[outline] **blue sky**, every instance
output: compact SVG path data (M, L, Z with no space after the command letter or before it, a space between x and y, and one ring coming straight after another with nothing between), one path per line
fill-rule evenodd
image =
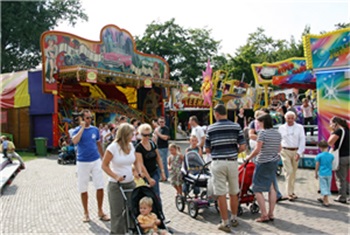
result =
M350 22L350 4L348 0L330 0L326 1L302 0L244 0L240 1L208 0L195 1L187 0L168 1L156 0L131 0L127 1L105 0L82 0L85 11L89 17L89 21L84 23L78 23L74 28L63 23L55 29L75 34L90 40L99 40L100 31L106 24L114 24L129 31L134 36L141 36L148 25L153 21L165 22L175 17L175 23L185 28L206 28L212 30L212 37L216 40L221 40L221 48L219 52L233 54L238 47L245 44L248 34L253 32L259 27L265 28L267 35L277 39L289 39L293 35L296 40L301 40L301 35L306 25L311 25L311 34L317 34L321 31L331 31L335 29L334 24Z

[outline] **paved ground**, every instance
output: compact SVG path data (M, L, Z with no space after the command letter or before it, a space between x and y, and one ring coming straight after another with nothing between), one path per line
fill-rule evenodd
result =
M10 234L21 233L36 234L40 233L47 234L108 234L110 223L98 220L97 215L96 202L92 184L89 193L90 197L89 204L92 221L88 223L82 223L82 208L80 198L76 186L75 165L57 165L56 155L27 162L27 170L19 173L11 185L7 187L0 199L1 205L1 234ZM349 234L349 205L332 203L331 207L326 208L316 201L318 185L315 179L313 170L299 169L296 185L296 192L299 198L296 202L285 201L277 205L275 212L276 221L265 224L261 224L253 221L260 215L250 213L248 208L243 204L244 213L239 219L240 224L233 232L237 234ZM161 183L161 189L165 216L172 221L168 226L177 234L223 234L215 227L219 222L219 216L214 207L200 210L197 219L192 219L187 213L187 207L184 213L177 211L174 200L175 191L169 184ZM283 193L284 190L284 178L279 176L279 184ZM104 206L106 212L110 212L106 194ZM181 147L184 148L187 143L181 142Z

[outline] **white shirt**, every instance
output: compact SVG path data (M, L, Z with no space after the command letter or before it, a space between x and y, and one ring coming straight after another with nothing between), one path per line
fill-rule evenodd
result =
M282 147L293 148L298 148L297 153L301 156L303 153L305 149L305 134L303 126L299 124L295 123L291 126L290 126L286 123L280 126L279 127L279 133L281 134L282 138L282 139L281 143Z
M192 127L191 134L192 135L196 135L198 140L198 145L196 146L201 146L202 137L206 136L205 135L203 129L202 130L201 126L197 125L196 127Z
M104 144L106 142L105 137L106 135L110 133L110 130L109 129L105 130L107 129L103 129L101 133L102 141Z
M135 150L132 144L131 143L129 144L131 149L130 153L129 154L125 154L121 149L118 143L117 142L113 142L108 146L106 151L109 151L113 156L110 163L111 169L113 172L119 176L126 176L122 183L128 183L134 180L133 174L132 171L132 165L135 161L136 157L135 156ZM110 177L109 176L109 181L113 182L117 182L116 180Z
M300 106L300 107L303 112L303 114L304 118L308 118L313 116L312 109L312 108L310 105L306 107L302 106Z

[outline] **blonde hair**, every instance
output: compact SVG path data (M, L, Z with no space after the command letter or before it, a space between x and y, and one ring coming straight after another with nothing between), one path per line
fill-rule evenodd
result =
M117 142L124 153L129 153L131 148L129 142L131 133L132 135L134 131L134 127L131 124L127 123L122 123L118 128L116 135L115 142Z
M146 205L150 207L154 206L153 205L153 201L152 198L148 197L144 196L146 197L141 198L140 202L139 200L139 205Z
M259 110L257 110L256 112L255 110L254 117L256 119L260 116L266 113L263 112L265 111Z
M145 123L143 124L141 124L138 129L138 131L141 135L144 131L148 131L152 132L152 128L149 124Z

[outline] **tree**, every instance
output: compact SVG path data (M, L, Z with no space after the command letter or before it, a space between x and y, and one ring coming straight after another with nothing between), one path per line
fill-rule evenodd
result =
M174 18L163 23L153 21L151 24L147 25L147 29L142 37L136 36L135 39L138 50L145 53L158 55L164 58L169 63L170 69L170 78L173 80L179 81L193 87L194 90L199 90L201 84L197 80L202 78L202 71L205 70L208 58L215 58L220 42L211 38L211 29L185 29L177 24L175 22Z
M335 25L336 29L339 29L346 28L350 27L350 23L338 23L336 24Z
M75 25L79 19L86 21L88 20L87 15L83 12L80 0L68 0L64 1L60 0L45 0L41 1L1 1L1 8L2 29L1 52L1 73L7 72L18 71L33 68L40 64L41 60L40 41L40 36L44 31L51 30L56 26L63 21L67 21L71 25Z

